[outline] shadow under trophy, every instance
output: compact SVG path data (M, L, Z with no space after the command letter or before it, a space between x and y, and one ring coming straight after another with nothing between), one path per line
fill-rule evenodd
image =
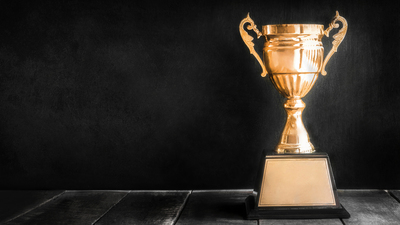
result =
M246 200L246 215L247 219L272 218L349 218L350 215L339 202L337 191L328 155L324 153L316 153L302 120L302 113L306 104L301 100L311 89L317 80L319 73L326 75L325 66L340 44L347 33L347 21L336 12L336 16L325 31L323 25L315 24L289 24L265 25L260 32L249 15L241 21L239 28L242 39L260 64L263 70L261 76L266 78L267 72L269 78L277 90L287 99L284 105L287 115L287 120L279 143L276 147L274 152L266 154L262 159L255 188L256 196L249 196ZM266 40L263 50L263 61L254 49L253 38L242 28L248 23L247 29L252 30L257 34L257 38L265 36ZM329 32L334 28L339 28L338 20L342 23L342 28L335 34L332 48L324 60L324 50L321 40L324 35L329 36Z

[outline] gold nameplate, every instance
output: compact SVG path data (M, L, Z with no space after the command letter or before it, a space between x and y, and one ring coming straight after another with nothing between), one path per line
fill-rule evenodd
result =
M258 207L301 206L335 206L336 204L334 193L332 186L328 163L326 158L266 158L263 177L260 191Z

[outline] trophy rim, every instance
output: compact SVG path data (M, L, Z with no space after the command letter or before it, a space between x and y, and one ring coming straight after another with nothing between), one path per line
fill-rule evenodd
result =
M281 35L288 34L310 34L323 35L324 33L324 25L320 24L274 24L270 25L266 25L262 26L263 30L263 35L273 35L277 34Z

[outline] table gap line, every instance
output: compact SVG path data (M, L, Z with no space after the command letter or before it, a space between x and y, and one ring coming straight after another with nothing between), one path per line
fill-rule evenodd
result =
M179 207L178 213L174 220L173 219L172 223L174 225L178 222L183 211L187 204L190 197L193 192L193 190L190 190L190 191L184 201L180 208Z
M395 199L398 203L400 203L400 199L390 191L386 190L386 191L389 195L390 196Z
M102 218L113 208L125 198L131 191L128 191L121 199L114 204L107 210L101 215L100 216L100 217L95 220L92 224L93 225L96 223Z

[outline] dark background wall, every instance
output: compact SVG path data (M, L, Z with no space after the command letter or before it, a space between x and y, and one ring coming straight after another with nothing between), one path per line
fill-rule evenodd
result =
M320 76L313 89L303 100L307 104L303 118L316 150L329 153L338 188L400 188L400 118L399 38L400 23L399 8L394 1L369 3L349 1L311 2L294 1L222 2L193 1L161 3L150 1L133 1L129 3L108 2L64 1L32 2L0 1L0 189L208 189L253 188L259 158L263 149L273 149L277 143L285 122L284 100L270 82L262 81L260 67L241 39L238 28L240 21L249 13L260 29L262 25L281 23L316 23L328 26L337 9L349 24L347 36L327 66L327 77ZM324 37L325 55L330 50L332 39ZM254 41L260 54L264 40L260 39Z

